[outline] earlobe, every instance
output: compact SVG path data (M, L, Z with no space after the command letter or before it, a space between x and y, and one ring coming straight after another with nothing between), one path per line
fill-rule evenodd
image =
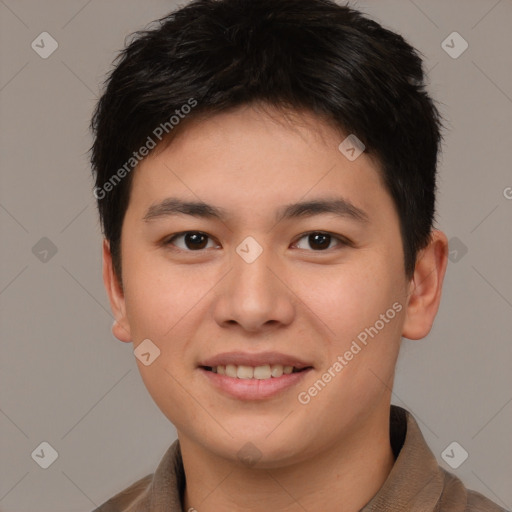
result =
M126 315L124 293L121 287L117 276L114 271L109 241L105 239L103 241L103 277L104 285L108 295L112 312L115 318L112 328L113 335L121 341L126 342L132 342L129 324Z
M129 327L125 327L127 324L119 322L117 319L113 323L111 331L114 336L121 341L129 343L132 342Z
M448 260L448 243L446 235L441 230L433 230L429 244L418 254L414 275L411 281L406 310L406 314L402 336L409 339L421 339L428 335L431 329L440 304L443 282Z

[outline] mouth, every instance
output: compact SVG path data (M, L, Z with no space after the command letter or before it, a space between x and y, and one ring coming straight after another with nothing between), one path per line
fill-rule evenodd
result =
M244 401L263 400L280 395L298 385L314 367L297 359L284 356L280 354L268 354L253 355L255 354L225 354L204 362L197 368L206 380L206 383L223 396Z

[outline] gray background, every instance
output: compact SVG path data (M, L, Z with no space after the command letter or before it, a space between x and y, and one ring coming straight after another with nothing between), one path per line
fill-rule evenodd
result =
M176 432L152 401L139 376L130 344L119 343L110 333L112 319L101 279L100 230L96 216L87 152L91 142L88 124L101 82L125 36L172 10L177 3L167 0L72 0L0 0L1 34L0 46L1 170L0 222L2 230L0 288L1 319L0 430L0 511L5 512L59 512L88 511L144 475L153 472ZM510 150L512 139L512 4L511 0L445 1L376 0L351 2L386 26L400 32L425 55L432 95L439 103L449 129L440 166L439 227L448 234L452 251L441 308L431 335L421 341L403 341L392 402L412 410L441 465L459 476L468 485L508 508L512 508L512 379L511 375L512 261L512 202ZM440 455L454 439L466 449L470 456L456 471L449 468ZM42 59L30 46L42 31L48 31L60 46L48 59ZM43 440L51 444L60 456L48 469L42 469L30 456ZM455 60L440 45L455 30L469 43L469 48ZM49 238L58 252L42 252L49 247Z

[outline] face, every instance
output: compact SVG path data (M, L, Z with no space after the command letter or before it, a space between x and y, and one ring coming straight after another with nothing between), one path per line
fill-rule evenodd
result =
M253 444L263 466L272 467L313 456L363 430L371 415L388 407L393 374L405 320L409 285L405 275L399 221L394 205L380 178L378 169L365 152L352 162L337 148L344 138L322 120L308 114L295 115L295 121L287 122L276 112L271 116L261 110L246 107L191 124L171 144L148 156L134 172L131 195L122 230L123 292L111 299L118 319L115 335L152 354L156 346L161 353L147 365L136 360L143 379L156 404L177 428L179 436L211 453L236 461Z

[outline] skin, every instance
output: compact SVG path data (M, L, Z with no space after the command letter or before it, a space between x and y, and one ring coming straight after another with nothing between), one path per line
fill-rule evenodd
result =
M253 105L222 113L189 125L170 144L159 148L142 161L134 174L130 200L122 230L122 288L113 270L108 241L103 241L104 281L116 320L112 331L119 340L136 345L149 338L162 353L149 367L136 360L145 385L162 412L177 428L187 480L184 510L193 507L199 511L358 511L377 493L395 463L389 441L389 410L394 371L402 337L419 340L429 333L439 306L447 259L446 234L433 229L430 245L419 253L413 279L405 277L399 221L392 199L382 183L377 165L366 152L351 162L337 148L344 137L324 121L308 113L288 115ZM212 387L197 366L205 358L229 351L259 352L278 351L307 361L313 368L299 384L265 400L241 400L228 397ZM298 403L297 394L310 388L335 361L349 349L353 340L398 301L403 309L307 404ZM327 213L275 222L275 210L293 202L334 196L344 198L368 214L367 223ZM186 215L166 216L143 221L148 208L171 196L225 208L230 213L223 221ZM250 265L236 253L236 247L249 235L264 249L261 255ZM202 231L210 237L204 249L196 250L181 237L166 245L172 235L186 231ZM328 250L310 244L304 233L321 231L351 240L348 246L331 237ZM255 465L246 465L237 454L248 441L255 446L261 456Z

